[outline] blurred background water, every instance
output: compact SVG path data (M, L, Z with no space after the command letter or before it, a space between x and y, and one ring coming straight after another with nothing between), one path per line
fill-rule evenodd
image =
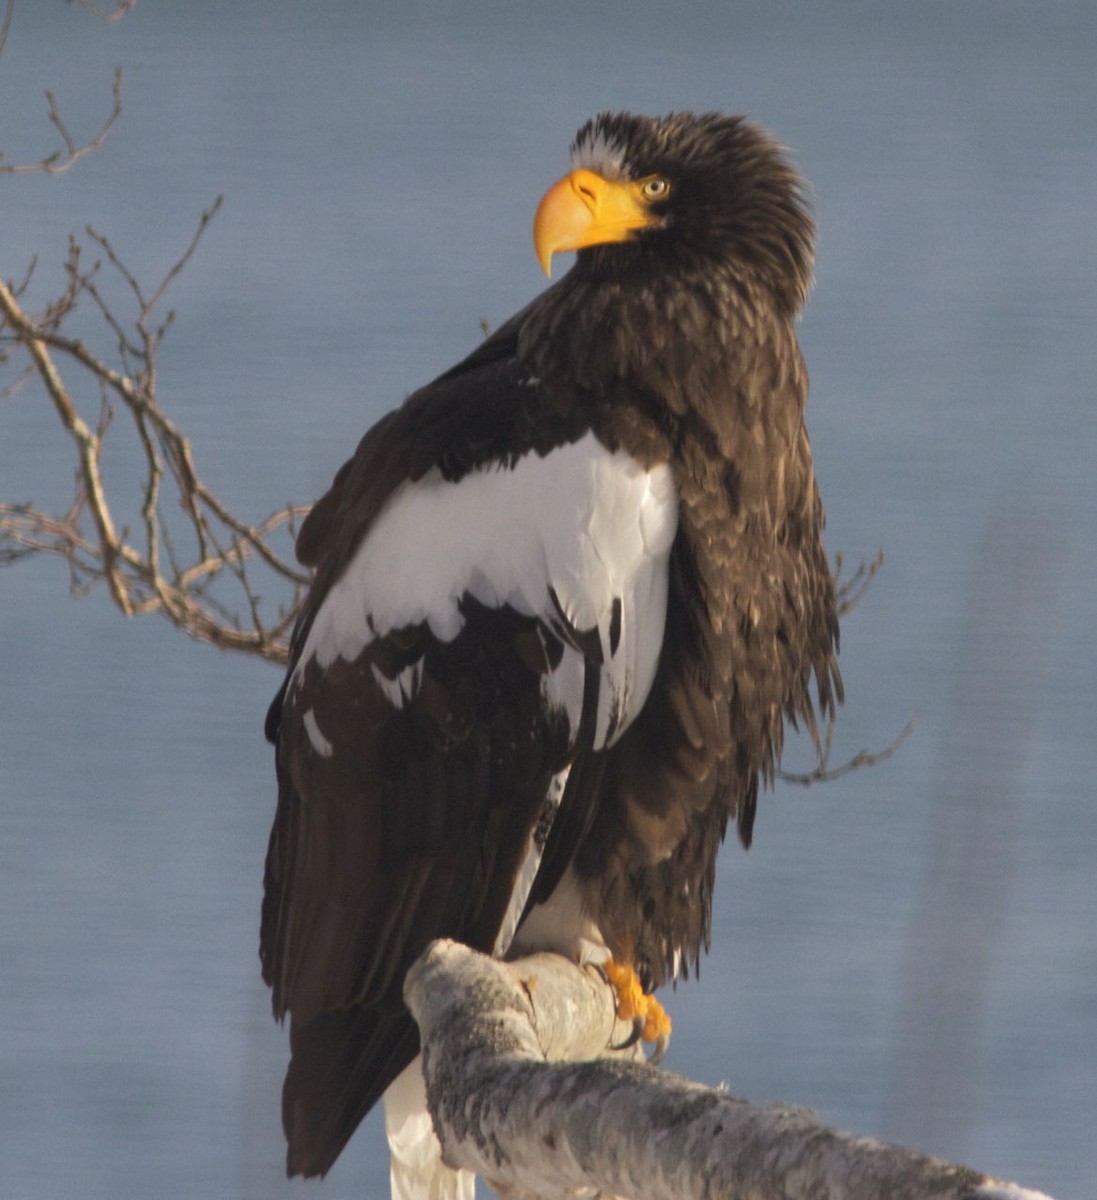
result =
M854 560L885 548L888 564L842 632L847 695L834 758L884 746L916 711L916 734L886 763L808 792L785 786L764 798L751 854L729 843L721 859L713 948L700 977L669 997L676 1028L669 1067L751 1098L810 1105L832 1124L914 1145L1076 1200L1092 1196L1097 1175L1097 702L1097 418L1097 6L1063 2L560 4L144 3L113 26L54 0L20 0L0 65L0 145L9 161L39 158L54 145L41 90L52 87L74 132L93 131L108 109L111 68L125 66L124 115L104 149L60 178L0 176L0 275L15 280L40 256L29 304L60 290L67 235L91 221L144 281L159 278L186 244L201 210L222 192L226 204L170 298L179 315L161 358L160 398L190 437L206 482L245 517L316 497L367 426L413 388L446 367L543 285L528 239L534 203L564 168L575 127L601 108L745 110L777 132L812 182L820 231L817 286L801 328L813 382L810 421L833 549ZM70 600L63 563L33 560L0 571L0 1177L10 1197L383 1196L388 1182L382 1131L371 1118L324 1184L284 1183L277 1097L287 1052L258 976L256 949L262 863L275 792L260 719L279 678L274 668L192 644L155 618L125 622L101 594ZM0 403L0 500L64 504L72 480L67 445L39 391Z

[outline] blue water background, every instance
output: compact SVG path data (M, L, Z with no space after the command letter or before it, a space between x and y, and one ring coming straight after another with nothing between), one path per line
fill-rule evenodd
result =
M226 204L169 300L179 315L160 358L160 399L190 436L205 480L244 517L317 496L364 429L410 390L443 369L544 285L529 244L529 219L581 120L603 108L745 110L779 133L812 183L820 232L816 288L800 330L813 381L810 422L833 548L853 560L885 548L887 566L842 631L847 694L833 758L884 746L916 711L922 724L889 762L808 792L784 786L764 798L752 852L728 844L721 859L712 951L700 977L669 997L676 1030L669 1066L750 1098L810 1105L829 1123L917 1146L1076 1200L1097 1192L1097 532L1097 8L1090 3L576 4L143 3L115 26L53 0L19 2L0 68L0 147L13 162L53 148L42 89L52 87L75 133L91 132L109 108L110 70L125 65L124 116L104 149L62 177L0 177L0 275L13 280L39 255L28 305L59 290L67 235L92 222L145 281L166 271L217 193ZM155 617L125 622L102 593L72 600L63 563L34 560L0 572L0 1193L19 1198L382 1196L388 1183L381 1127L371 1118L323 1185L282 1182L278 1092L286 1051L258 976L257 923L265 839L275 800L271 760L258 728L278 672L189 642ZM63 505L72 483L67 444L38 390L0 402L0 499ZM73 390L93 415L97 398L72 377Z

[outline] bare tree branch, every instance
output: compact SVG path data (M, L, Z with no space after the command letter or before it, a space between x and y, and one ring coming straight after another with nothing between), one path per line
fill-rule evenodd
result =
M99 130L89 141L82 143L72 134L62 116L54 92L45 90L49 120L62 140L65 149L55 151L34 162L8 164L4 162L4 155L0 151L0 174L20 174L37 173L60 174L69 170L75 163L100 149L108 138L122 111L121 93L123 74L121 67L116 67L112 85L112 108ZM104 21L114 22L119 20L136 5L137 0L119 0L114 9L102 11L89 0L80 0L81 5L86 11ZM10 29L15 7L15 0L6 0L3 16L0 20L0 55L2 55Z
M1046 1196L934 1158L823 1126L810 1111L778 1105L760 1107L658 1070L647 1063L593 1059L592 1047L609 1045L614 1036L614 993L600 978L558 956L541 954L507 965L452 942L434 942L408 974L404 996L420 1027L428 1099L447 1163L485 1176L506 1200L554 1199L584 1189L632 1200L708 1200L736 1196L765 1200L796 1200L839 1195L862 1200L1046 1200Z
M913 715L897 736L881 750L872 752L863 749L841 764L832 768L829 764L838 715L832 713L828 717L821 736L814 725L810 730L816 757L816 766L809 772L791 772L778 768L776 777L787 783L806 787L816 783L831 782L855 770L875 765L891 757L912 733L920 721L920 714ZM880 550L871 560L862 560L852 575L844 580L845 560L841 552L836 554L833 576L836 589L837 615L841 618L847 615L866 595L884 562L884 551Z
M120 20L136 6L137 0L119 0L113 9L103 10L93 3L93 0L77 0L81 7L87 12L101 21L112 23Z
M816 783L831 782L855 770L875 765L888 759L909 737L920 721L922 715L916 713L893 740L881 750L872 752L863 749L840 765L832 768L828 765L835 723L833 719L829 720L822 744L818 749L818 759L816 767L808 772L801 773L778 770L778 777L785 782L806 787Z
M862 560L851 577L847 579L842 578L845 567L844 555L840 552L836 555L834 575L837 592L837 614L840 618L844 616L863 599L884 562L884 552L881 548L874 558L868 561Z
M75 163L101 148L110 134L122 111L121 92L123 75L122 68L118 67L115 71L112 87L113 102L111 111L96 135L82 145L74 138L60 114L56 99L52 91L45 91L50 121L64 142L64 150L57 150L37 161L24 163L6 163L0 152L0 174L20 174L37 173L60 174L69 170ZM13 0L9 0L6 18L10 18ZM6 37L6 27L3 31Z
M98 284L101 261L84 270L80 244L73 238L66 264L67 286L36 319L25 313L16 290L0 280L0 345L6 358L23 351L31 362L1 394L9 395L37 377L77 452L77 485L72 503L64 515L50 514L29 503L0 504L0 563L10 563L34 553L53 553L67 559L72 592L82 595L101 579L119 610L130 616L159 611L191 636L224 648L242 650L284 664L288 655L288 636L308 578L293 562L288 541L308 507L291 505L254 524L237 518L200 478L189 441L163 411L157 399L157 356L172 315L156 324L154 314L172 283L188 263L221 203L220 196L203 215L190 242L156 287L147 293L104 235L87 231L135 299L137 316L128 323L118 318ZM145 476L137 538L120 526L100 465L116 403L130 415ZM119 366L93 351L85 341L61 332L82 296L91 299L114 337ZM164 486L171 480L192 550L181 556L179 538L164 514ZM291 601L268 617L253 575L259 565ZM94 422L83 414L61 371L74 370L76 381L93 382L98 402ZM232 583L239 603L228 604L223 590Z
M0 21L0 54L2 54L10 28L14 7L15 0L7 0L2 21Z

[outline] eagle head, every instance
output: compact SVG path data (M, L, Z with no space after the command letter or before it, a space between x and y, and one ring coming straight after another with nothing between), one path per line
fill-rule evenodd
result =
M572 147L572 170L545 194L534 219L534 247L547 274L554 252L578 250L577 272L580 278L618 280L631 286L714 275L765 287L787 314L799 312L811 285L814 229L806 198L806 186L781 147L768 133L741 116L682 113L653 118L624 113L603 113L581 126Z

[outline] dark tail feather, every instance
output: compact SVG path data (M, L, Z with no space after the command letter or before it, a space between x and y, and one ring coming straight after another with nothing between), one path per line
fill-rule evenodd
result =
M328 1172L362 1120L391 1083L419 1051L418 1031L409 1013L402 1007L389 1009L359 1007L343 1012L327 1013L307 1022L292 1019L290 1038L292 1057L283 1088L283 1125L288 1142L287 1175L322 1176Z

